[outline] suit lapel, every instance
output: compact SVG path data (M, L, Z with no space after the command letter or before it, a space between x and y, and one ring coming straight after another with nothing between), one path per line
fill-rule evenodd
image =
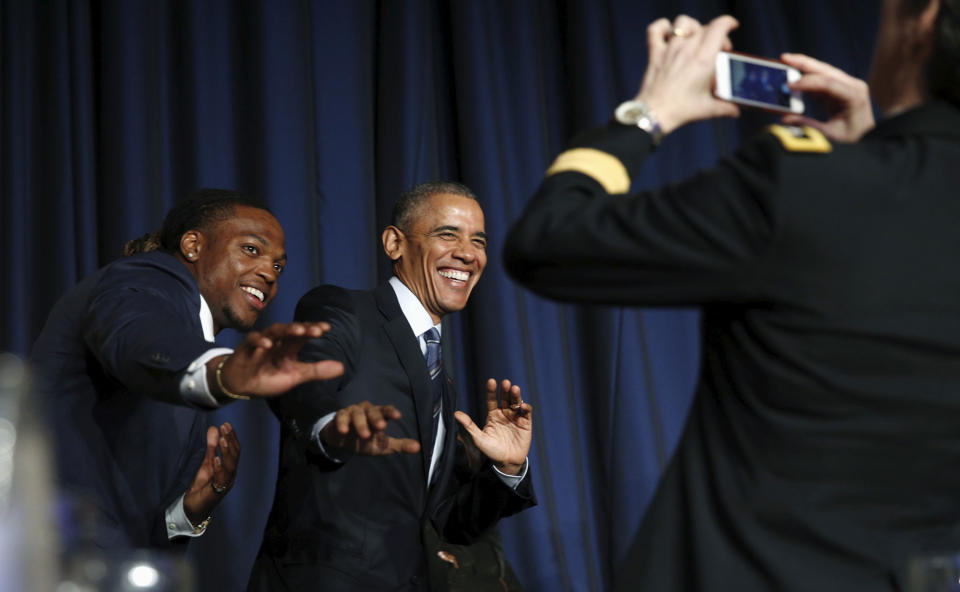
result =
M408 378L413 396L420 442L424 481L426 483L433 446L429 439L432 432L432 395L430 379L427 372L426 362L420 349L418 341L400 307L392 287L388 284L382 284L375 289L375 297L379 310L387 320L384 329L388 336Z

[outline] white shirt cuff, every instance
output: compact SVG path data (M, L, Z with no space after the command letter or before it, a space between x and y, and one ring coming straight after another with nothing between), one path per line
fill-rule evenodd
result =
M204 407L217 408L221 405L211 393L208 384L206 374L206 363L216 357L233 353L231 348L213 348L205 352L195 359L188 367L180 383L180 392L185 401Z
M528 459L526 457L520 474L516 475L509 475L502 472L493 465L493 468L499 478L512 489L516 490L520 483L526 476L528 469Z
M202 524L198 527L194 527L186 516L183 506L184 494L166 509L165 518L168 540L180 536L197 537L202 535L206 529L206 524Z
M310 440L316 447L318 451L330 460L340 463L345 462L345 459L335 457L329 454L324 447L320 435L323 428L333 420L337 412L332 412L322 417L313 424L310 435Z

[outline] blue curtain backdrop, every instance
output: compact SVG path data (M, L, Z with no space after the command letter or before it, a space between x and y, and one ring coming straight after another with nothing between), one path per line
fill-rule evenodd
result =
M634 95L646 63L645 26L657 17L686 13L703 20L728 11L741 20L733 41L738 50L772 57L785 50L803 51L865 78L874 37L877 7L873 2L836 1L522 0L244 1L4 0L1 18L0 173L4 289L0 293L0 349L26 355L55 299L78 280L119 255L125 240L155 229L169 206L191 189L202 186L237 188L263 196L286 229L289 266L266 320L289 320L299 296L320 282L368 288L390 273L377 237L400 190L429 178L461 180L479 193L486 213L490 263L467 309L452 319L463 407L475 411L483 378L510 377L536 407L532 468L541 505L501 524L505 549L528 591L604 590L633 535L684 424L698 369L698 318L696 310L603 308L560 305L532 296L508 280L500 264L501 242L554 156L575 131L605 122L619 102ZM191 546L204 589L243 589L273 494L278 426L263 403L235 403L219 414L235 424L243 446L238 484L218 510L211 531ZM677 180L712 163L771 118L752 112L739 120L695 124L672 135L647 165L637 189Z

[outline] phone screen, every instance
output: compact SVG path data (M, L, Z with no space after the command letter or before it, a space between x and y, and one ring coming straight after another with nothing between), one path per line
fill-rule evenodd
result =
M732 97L769 104L776 105L789 109L791 105L791 92L787 85L787 71L783 69L740 60L731 55L730 60L730 88Z

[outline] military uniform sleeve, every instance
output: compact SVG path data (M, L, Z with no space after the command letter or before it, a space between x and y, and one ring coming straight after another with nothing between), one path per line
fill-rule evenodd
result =
M696 304L743 301L761 297L756 272L777 230L777 202L780 192L780 170L786 158L794 156L772 132L759 135L734 155L720 161L718 165L683 182L627 195L630 180L638 174L651 149L648 135L638 130L613 124L579 139L572 149L560 154L524 213L509 233L504 255L507 270L516 280L539 294L556 299L605 304Z

